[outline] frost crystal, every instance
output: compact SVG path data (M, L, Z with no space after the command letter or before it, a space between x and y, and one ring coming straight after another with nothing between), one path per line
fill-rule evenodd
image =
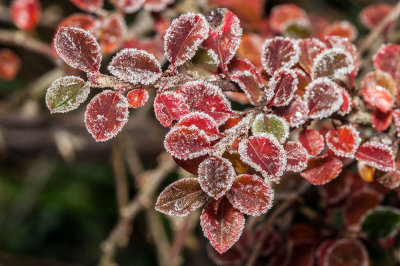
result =
M268 86L268 90L273 92L273 96L268 105L273 106L285 106L289 104L293 97L294 93L297 89L298 81L296 73L292 70L284 68L281 68L275 72L269 82Z
M307 151L299 142L295 142L291 141L284 144L284 148L286 152L287 159L287 163L286 168L287 171L300 172L306 168L307 167L307 163L308 155Z
M356 130L352 125L346 125L339 128L335 131L328 131L325 137L328 148L333 151L335 155L343 157L354 158L354 155L361 141L358 130Z
M352 55L348 52L341 48L330 48L332 49L327 49L320 53L315 59L313 66L311 70L311 75L312 79L316 79L320 77L329 77L335 79L341 79L345 75L350 74L355 68L355 64Z
M306 72L310 74L312 66L313 66L314 60L317 56L321 52L326 49L326 45L321 41L315 38L308 38L304 39L299 39L298 43L300 50L299 64Z

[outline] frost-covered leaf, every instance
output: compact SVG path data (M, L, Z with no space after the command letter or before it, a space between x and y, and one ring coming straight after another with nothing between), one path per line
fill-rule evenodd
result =
M36 27L39 22L41 15L41 6L39 0L12 0L10 6L10 12L11 18L14 24L20 29L26 31L31 31Z
M189 107L190 111L196 111L203 112L211 116L217 123L219 125L226 121L232 112L231 108L230 103L222 92L220 88L216 86L206 82L190 82L182 86L177 92L181 94L184 98Z
M375 109L373 113L372 119L372 123L373 127L377 132L381 132L386 130L390 125L392 121L392 112L390 111L386 112L386 113L379 110L380 109Z
M182 15L178 18L173 20L164 37L164 48L166 57L171 63L175 67L182 65L188 60L194 56L200 44L208 37L209 27L207 22L203 15L199 14L189 13Z
M324 139L322 135L316 130L312 129L303 129L299 134L298 139L299 141L307 151L307 153L311 156L315 156L322 152L324 148Z
M126 34L126 24L124 19L121 14L115 13L117 14L112 14L103 18L101 22L101 26L99 38L100 45L102 49L105 54L110 54L114 52L121 46L123 41Z
M283 146L285 150L286 154L287 160L286 170L295 172L299 172L303 170L307 167L307 163L308 155L307 151L299 142L295 142L291 141L286 143Z
M193 174L196 175L198 174L198 170L199 164L209 157L209 155L207 154L205 155L191 159L185 159L187 160L179 159L177 158L172 156L176 164L188 172Z
M125 40L123 44L123 48L135 48L139 50L145 50L150 53L153 54L160 63L164 63L166 60L164 53L162 38L162 37L157 35L153 37L155 38L131 38L127 40Z
M346 75L350 74L355 68L355 64L353 58L351 54L345 50L341 48L331 48L323 51L315 58L313 66L311 70L311 75L312 79L316 79L320 77L329 77L335 79L339 79Z
M203 210L200 219L200 224L206 237L209 239L212 245L219 253L223 253L231 247L239 238L242 233L245 221L244 215L234 208L226 197L209 202Z
M325 138L328 148L333 151L333 153L337 156L353 158L356 151L361 141L358 130L353 127L354 126L348 125L339 127L336 131L331 130L326 134Z
M394 170L394 156L392 148L387 145L374 141L370 141L361 145L358 149L355 156L357 160L368 165L376 168L383 171L390 171Z
M158 12L163 11L166 7L168 5L174 2L174 0L145 0L143 7L145 9L152 12Z
M346 89L342 88L342 92L343 102L339 110L338 109L338 114L342 116L344 116L350 113L351 109L352 109L352 105L353 105L351 96Z
M271 29L276 32L279 33L283 32L285 28L286 28L288 24L294 21L307 21L307 15L305 11L299 7L293 4L285 4L281 5L278 5L272 8L271 13L269 20Z
M324 76L315 80L309 84L306 88L306 92L304 97L307 104L309 108L309 118L323 118L328 117L338 110L343 103L342 88L334 82Z
M96 95L90 102L87 107L85 114L85 123L88 130L97 141L105 141L115 136L127 122L129 113L128 110L128 101L121 93L114 91L106 90Z
M8 80L12 80L17 74L20 69L21 65L21 62L19 57L12 50L5 48L1 49L0 50L0 78Z
M326 49L326 45L321 41L315 38L308 38L304 39L301 39L298 41L298 45L300 49L299 65L309 74L311 74L311 70L314 63L314 61L318 54L319 54L324 50Z
M201 187L207 194L215 199L218 199L225 195L232 185L236 174L231 162L225 158L219 157L210 157L202 162L199 166L198 173L199 182Z
M362 233L369 239L374 240L386 239L395 235L399 232L400 228L400 211L398 208L379 206L369 211L363 218L361 226Z
M323 36L338 36L343 38L347 38L350 42L352 42L356 39L358 34L357 30L353 24L348 21L337 21L328 26L323 30L322 35Z
M314 185L321 185L325 184L329 182L338 176L342 169L342 161L329 152L325 154L308 160L307 167L304 171L299 174L309 182Z
M308 105L297 95L295 95L289 105L283 107L279 107L274 109L274 113L279 116L285 119L289 126L295 128L303 124L307 121L308 117L309 110L308 109Z
M129 105L130 108L138 108L144 106L144 105L147 101L149 97L147 90L143 89L138 89L130 91L127 95L127 98Z
M242 36L240 45L237 51L237 56L243 58L245 58L250 61L253 65L257 67L257 69L261 69L262 67L260 59L261 57L261 52L264 41L264 38L258 34L257 34L253 32L245 32Z
M185 216L189 214L195 210L203 205L207 201L207 196L202 190L197 179L198 178L183 178L173 183L168 186L162 191L157 199L155 206L156 210L168 215L179 216Z
M276 37L271 39L267 39L264 43L262 50L262 55L261 59L263 67L268 75L273 75L275 71L282 67L286 68L290 68L298 63L300 55L300 49L297 43L293 40L288 38L280 37Z
M101 51L100 47L93 35L89 32L79 28L71 27L64 27L59 29L54 38L54 44L58 55L68 64L73 67L81 70L87 72L98 72L101 62L102 58Z
M394 102L393 96L396 92L396 84L395 82L388 73L379 70L377 71L368 73L362 80L363 96L364 101L370 105L379 108L383 112L387 112L391 110L393 106Z
M199 129L204 131L207 135L211 142L223 136L219 132L218 126L215 121L212 117L205 113L199 112L192 112L182 117L181 118L177 124L177 126L187 126L185 127L195 126Z
M400 63L400 45L394 44L389 44L385 45L382 45L374 56L373 59L375 69L384 71L385 72L389 73L394 80L397 84L400 84L400 69L397 67Z
M275 71L272 77L269 81L268 86L266 93L266 99L271 99L268 104L270 106L285 106L289 104L293 97L294 93L297 89L298 82L296 73L292 70L284 68L280 68L279 70Z
M274 196L274 193L271 187L260 177L256 175L250 175L244 174L236 177L229 192L228 191L227 197L232 205L238 210L243 213L249 215L257 216L268 211L271 208Z
M320 253L319 260L319 265L326 266L368 266L370 265L367 251L363 244L359 240L355 239L345 238L340 239L332 240L327 240L320 245L319 251L323 247L324 251Z
M94 13L103 7L103 0L69 0L75 5L82 10L89 12Z
M46 102L47 106L52 113L61 113L70 111L76 109L80 104L86 100L90 91L90 85L82 79L78 77L74 76L65 76L54 81L47 91L46 96Z
M258 71L256 67L248 60L243 58L235 57L233 57L228 66L229 71L230 73L241 72L249 72L255 76L257 78L258 82L262 83L262 80Z
M383 3L379 3L377 4L373 4L366 7L361 11L360 16L361 21L364 26L371 30L375 28L392 10L393 8L391 5ZM394 20L389 23L388 23L383 31L385 35L389 33L393 28L395 24L395 20L393 19Z
M146 0L109 0L125 13L129 13L127 14L133 13L139 10L143 5L145 1Z
M172 91L168 91L160 93L156 96L154 102L154 110L156 117L163 126L167 127L171 125L172 121L178 120L183 116L189 113L189 108L185 101L185 99L182 95Z
M168 133L165 138L164 142L164 146L167 152L169 152L173 156L181 160L193 159L204 155L208 153L211 149L210 143L208 137L204 131L199 129L194 126L188 127L182 126L177 127L173 127Z
M273 135L281 144L286 140L289 134L289 127L286 121L282 118L276 115L272 114L267 114L265 115L261 113L261 114L257 115L252 125L252 131L253 135L256 135L262 133L269 133Z
M159 64L155 57L143 50L140 50L133 48L121 50L118 54L114 56L108 67L109 71L114 75L123 80L129 82L133 84L141 84L148 85L153 83L161 77L162 72Z
M220 66L223 71L227 71L227 66L228 64L235 54L239 46L241 38L242 33L242 29L240 26L240 20L232 12L225 8L219 8L208 12L205 16L210 26L208 38L203 42L203 46L207 48L213 55L218 61Z
M279 182L279 178L283 173L283 172L286 167L286 157L285 152L283 148L279 143L274 136L268 133L261 133L259 134L242 140L239 145L239 153L241 157L242 161L248 164L256 170L262 173L264 177L271 180L275 182Z
M256 106L260 100L261 98L261 89L260 89L262 85L259 81L259 79L254 74L249 71L240 72L238 71L231 74L230 79L238 84L242 91L244 91L251 104Z
M308 74L307 74L303 71L301 69L295 68L294 71L296 74L298 82L297 90L295 92L296 95L300 96L300 99L304 99L305 89L311 81L311 80Z

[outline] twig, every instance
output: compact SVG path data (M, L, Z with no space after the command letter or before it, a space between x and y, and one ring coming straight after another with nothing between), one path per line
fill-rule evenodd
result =
M264 225L263 229L260 236L252 250L249 256L247 261L246 266L250 266L254 265L257 259L263 244L264 244L265 240L269 233L273 224L279 215L285 211L288 208L295 202L299 200L298 196L296 195L295 195L288 198L283 202L280 204L278 208L274 210L268 218Z
M359 59L360 58L361 58L363 54L372 44L375 40L382 32L389 23L395 20L399 17L400 13L400 2L398 2L391 12L380 22L366 38L361 44L358 50Z

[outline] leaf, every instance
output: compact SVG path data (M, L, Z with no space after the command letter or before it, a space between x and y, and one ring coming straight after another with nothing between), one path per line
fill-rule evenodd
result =
M101 27L99 39L100 45L102 49L105 54L110 54L116 51L122 44L126 34L126 24L124 19L121 14L115 13L117 14L112 14L105 17L101 20Z
M209 155L207 154L196 158L183 160L172 156L176 164L188 172L193 174L196 175L198 174L198 170L199 164L209 157Z
M319 118L319 119L331 116L334 112L338 111L343 103L342 88L332 81L326 77L322 77L317 79L313 81L307 86L304 98L309 108L309 118Z
M371 30L375 28L392 10L393 8L391 5L383 3L379 3L377 4L373 4L369 5L363 9L360 13L360 19L363 25L369 29ZM386 37L389 32L391 32L395 25L395 21L394 19L386 25L384 29L382 34Z
M392 115L394 120L394 124L396 128L397 133L397 137L400 137L400 109L396 109L392 111Z
M362 181L369 182L373 182L376 169L361 162L362 161L357 161L357 171L362 180Z
M351 180L346 174L346 172L343 173L345 174L341 174L330 182L326 184L319 187L319 190L325 202L326 202L330 205L334 205L340 202L346 198L350 194L351 190Z
M15 78L15 77L19 71L21 66L21 62L19 57L12 50L5 48L1 49L0 50L0 78L7 80L11 80Z
M298 139L299 141L307 151L310 156L315 156L322 152L324 148L324 139L322 135L316 130L312 129L303 129L299 134Z
M300 96L300 99L304 99L305 89L307 86L311 81L311 80L308 74L307 74L303 71L301 69L295 68L294 71L296 74L298 80L298 84L297 89L295 92L296 95ZM308 114L308 111L307 112Z
M339 79L346 75L350 74L355 68L355 64L353 58L351 54L345 50L341 48L331 48L323 51L315 58L313 66L311 70L311 75L312 79L316 79L320 77L329 77L333 79Z
M373 57L373 60L375 69L383 71L389 73L395 82L398 84L400 83L400 70L395 66L398 66L400 62L400 45L392 44L386 44L388 45L383 45L381 46Z
M237 56L241 58L245 58L255 66L259 69L263 67L260 61L261 56L261 52L264 41L264 38L258 34L250 32L245 32L242 36L240 45L237 51ZM230 63L231 64L234 59L232 59Z
M133 48L121 50L118 54L114 56L108 67L108 69L112 74L125 81L135 84L139 83L145 85L149 85L153 83L158 80L161 76L162 72L160 66L158 62L152 54L150 54L143 50L140 50Z
M168 5L173 3L175 1L173 0L145 0L145 2L143 6L144 9L153 12L159 12L163 11L166 7Z
M144 106L147 101L148 101L149 95L147 91L148 90L142 89L131 90L127 95L127 98L129 105L130 108L138 108Z
M103 7L103 0L69 0L75 5L82 10L92 13L94 13Z
M206 134L203 130L200 130L194 126L188 127L182 126L177 127L173 127L168 133L165 138L164 142L164 146L167 152L178 159L183 160L192 159L208 154L211 150L210 142Z
M342 93L343 101L342 105L338 111L338 114L342 116L344 116L350 113L352 108L352 99L350 95L346 89L342 88Z
M284 148L286 153L287 161L286 170L288 171L299 172L303 170L307 167L307 163L308 155L307 150L298 142L289 141L283 145Z
M386 130L390 125L392 121L392 112L389 111L385 113L385 112L380 111L379 109L375 109L373 113L372 120L373 127L377 132L381 132Z
M322 256L320 254L319 261L319 265L326 266L344 266L342 265L351 266L368 266L370 265L367 252L364 246L361 242L356 239L342 238L343 239L329 240L326 241L321 244L320 248L325 245L325 251Z
M257 171L261 172L264 177L278 183L279 182L279 178L283 173L286 166L286 157L285 152L283 148L278 142L274 136L268 133L261 133L256 136L249 137L248 139L244 139L240 142L239 147L239 153L242 161L248 164L252 167Z
M128 101L122 94L117 91L106 90L96 95L88 104L85 114L85 123L88 130L97 141L105 141L110 139L118 133L127 122L129 113L128 110Z
M66 27L59 29L54 38L54 43L57 53L68 65L86 72L98 72L102 59L101 50L99 45L91 33L82 29L73 27Z
M384 175L378 175L376 179L379 183L387 188L392 189L394 189L400 186L400 161L398 160L396 160L395 165L396 165L396 169L393 171L388 172L383 174Z
M268 211L272 207L272 203L274 196L273 190L263 179L256 175L249 175L245 174L237 176L232 185L232 186L227 195L227 197L234 208L245 214L254 216L258 216Z
M289 134L289 127L286 121L282 118L273 114L267 114L265 115L261 113L261 114L257 115L252 125L252 131L253 135L255 135L266 132L271 134L282 144L287 138Z
M325 28L322 33L322 36L338 36L343 38L347 38L350 42L352 42L356 39L358 34L357 30L353 24L348 21L337 21Z
M363 233L368 239L375 240L386 239L395 235L399 232L400 228L400 210L396 208L381 206L379 206L371 210L363 217L361 225L361 229Z
M12 0L10 6L10 12L11 18L14 24L20 29L26 31L31 31L38 25L41 15L41 6L39 0Z
M208 197L202 190L197 179L198 178L183 178L171 184L164 189L158 197L155 206L156 210L165 214L175 216L185 216L189 214L203 205L206 201Z
M209 80L215 80L216 76L218 73L218 64L210 54L203 48L199 47L195 54L190 61L185 62L184 66L188 74L196 79Z
M264 43L262 50L262 55L261 59L264 70L270 75L273 75L275 71L281 68L290 68L297 64L299 60L300 53L300 49L297 43L291 39L282 37L276 37L271 39L267 39Z
M342 161L332 154L328 153L318 157L312 158L308 160L307 167L304 171L299 174L309 182L314 185L321 185L325 184L329 182L338 176L342 169Z
M230 248L239 238L242 233L245 221L244 215L235 209L234 209L226 197L209 202L203 210L200 219L200 224L206 237L207 237L214 248L221 254Z
M396 89L396 84L389 74L380 70L368 73L362 80L363 96L364 101L370 105L379 108L383 112L387 112L391 110L393 106L394 102L393 95L395 95Z
M212 141L216 140L222 137L223 135L219 133L219 131L218 126L213 118L205 113L199 112L192 112L182 117L177 124L177 126L187 126L185 127L195 126L199 129L204 131L207 135L211 142Z
M205 160L199 165L198 174L199 182L201 187L207 194L215 199L218 199L225 195L232 185L236 174L231 162L225 158L219 157L210 157Z
M209 115L220 125L226 121L229 117L232 112L231 108L230 103L222 92L220 88L216 86L206 82L196 81L198 82L190 82L186 84L179 88L177 92L181 94L184 98L189 107L190 111L196 111L203 112Z
M309 74L311 74L311 70L314 63L314 61L318 54L319 54L324 50L326 49L326 45L322 42L319 40L315 38L307 38L305 39L301 39L298 41L298 45L300 49L299 65Z
M297 89L298 82L296 73L292 70L284 68L280 68L279 70L275 71L271 79L269 80L268 87L266 94L266 99L271 99L268 104L270 106L285 106L289 104L293 97L294 93Z
M227 66L228 64L235 54L239 46L241 38L242 33L242 29L240 26L240 20L232 12L225 8L219 8L209 12L205 15L206 19L210 25L209 30L208 38L203 42L203 46L209 50L218 61L222 70L223 71L227 71Z
M189 13L182 15L178 18L173 20L164 37L164 46L165 54L167 58L175 68L183 64L194 56L201 43L208 37L209 27L207 22L203 15L199 14Z
M97 36L98 27L99 22L96 17L92 15L80 13L76 13L67 17L58 25L57 30L57 32L59 28L66 27L73 27L82 28L83 30L90 31L93 35Z
M281 5L278 5L272 8L271 13L269 20L271 29L276 32L279 33L283 32L286 27L287 24L293 21L303 21L307 22L307 15L305 11L299 7L293 4L285 4Z
M361 141L358 130L353 127L354 126L348 125L339 127L336 131L331 130L327 132L325 138L328 148L333 151L333 153L337 156L352 158L354 158L354 155Z
M242 91L244 91L247 97L252 105L256 106L261 99L261 87L262 85L254 74L249 71L240 72L238 71L231 74L230 79L238 84Z
M274 113L280 117L284 118L290 127L296 128L297 127L303 124L307 121L308 117L309 110L308 109L308 105L297 95L295 95L289 105L283 107L279 107L274 109Z
M154 101L154 110L156 117L161 124L165 127L171 126L172 121L178 120L185 115L189 113L189 108L185 101L185 98L181 95L175 92L171 91L167 91L165 92L159 93L156 97Z
M78 77L74 76L65 76L54 81L47 91L46 96L46 102L47 106L52 113L61 113L70 111L76 109L80 104L86 100L89 94L90 90L90 84L82 79Z
M387 145L377 142L373 141L369 141L361 145L358 149L355 156L357 160L361 161L363 163L376 168L383 171L390 171L394 170L394 157L393 150Z
M117 9L121 9L123 12L128 14L133 13L139 10L143 5L145 1L146 0L109 0L113 3L119 8Z

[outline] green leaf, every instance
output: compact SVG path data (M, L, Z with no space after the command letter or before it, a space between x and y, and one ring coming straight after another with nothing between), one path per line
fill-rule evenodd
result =
M199 48L195 55L191 60L186 62L184 66L185 66L186 69L188 74L195 78L197 78L207 80L214 78L215 78L215 75L218 71L218 62L216 62L214 58L208 53L206 49L200 48Z
M80 104L86 100L90 91L90 87L89 83L78 77L74 76L65 76L54 81L47 91L46 96L46 103L51 113L61 113L70 111L76 109Z
M293 21L288 23L285 28L282 34L287 37L294 38L309 38L311 35L311 31L309 25L308 25L302 21L294 20Z
M288 136L289 128L287 122L282 118L273 114L268 114L264 116L264 114L261 114L257 115L252 125L252 131L253 135L257 135L257 134L265 132L274 135L277 140L282 144L286 139Z
M400 227L400 210L395 208L389 207L384 207L380 206L374 209L373 209L366 214L363 219L361 225L361 229L364 234L370 239L375 240L384 239L395 235L399 231Z

